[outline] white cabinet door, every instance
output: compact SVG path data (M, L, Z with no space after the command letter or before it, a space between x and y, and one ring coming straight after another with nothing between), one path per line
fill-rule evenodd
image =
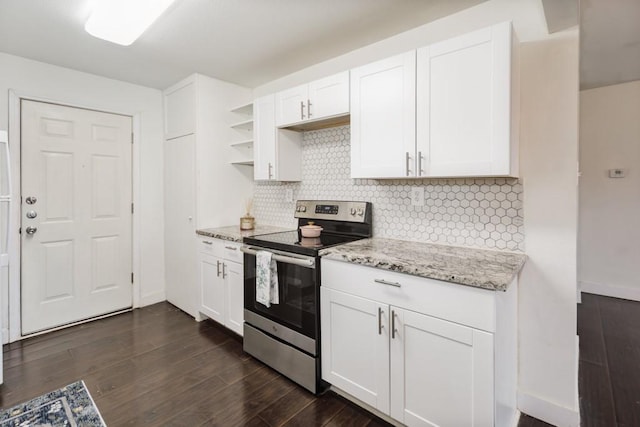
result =
M412 51L351 70L351 178L381 178L415 176L415 92L416 52Z
M244 297L243 264L225 260L223 270L225 278L226 296L226 307L224 323L226 327L242 336L243 334L244 310Z
M215 256L207 254L200 254L199 268L201 295L201 311L210 318L224 325L225 317L225 303L226 299L225 292L225 281L222 273L224 264L222 260Z
M274 170L276 166L276 135L275 112L275 95L269 95L256 99L254 103L254 180L265 180L274 179Z
M308 119L307 106L309 98L308 89L308 85L304 84L296 87L279 92L275 96L276 126L284 126L303 121Z
M507 22L438 43L418 50L417 63L417 139L418 153L422 153L422 176L457 176L510 175L511 149L511 25Z
M195 119L196 100L195 91L195 79L189 78L170 88L165 91L165 139L170 139L194 133L196 124Z
M322 378L335 386L386 414L389 414L389 357L388 306L363 298L321 287L321 328L323 334L322 343Z
M391 306L395 330L391 341L391 416L409 426L488 426L493 426L493 335L457 324Z
M195 174L195 135L190 135L166 141L165 146L165 249L166 293L168 301L192 316L196 316L198 304L198 287L196 271L195 218L196 205L195 196L196 187Z
M349 113L349 72L345 71L328 77L311 82L308 86L308 91L309 101L307 107L307 118L310 120L316 120L329 117L343 115Z

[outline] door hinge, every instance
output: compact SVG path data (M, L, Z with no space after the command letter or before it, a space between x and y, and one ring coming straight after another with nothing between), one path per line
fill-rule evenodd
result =
M131 142L133 145L134 141L134 135L135 134L131 133Z
M22 230L20 226L19 230L19 234L21 234Z
M134 203L131 203L131 212L133 215L134 211Z
M133 285L134 281L134 274L132 271L131 276L131 282Z

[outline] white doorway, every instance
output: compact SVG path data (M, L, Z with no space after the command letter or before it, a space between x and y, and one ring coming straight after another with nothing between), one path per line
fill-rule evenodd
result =
M20 105L21 129L21 238L21 334L26 335L132 307L132 118L128 116L22 99Z

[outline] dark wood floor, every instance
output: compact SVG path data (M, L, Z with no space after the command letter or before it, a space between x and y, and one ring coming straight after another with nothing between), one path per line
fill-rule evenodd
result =
M332 393L317 398L243 353L240 338L211 321L198 323L168 303L161 303L127 313L59 331L4 346L4 383L0 388L0 407L5 408L81 379L85 381L108 426L159 426L238 425L261 426L380 426L386 423ZM640 426L640 303L584 294L578 309L578 327L580 338L580 405L583 426ZM541 427L550 425L523 414L518 427Z
M4 383L0 388L0 407L6 408L81 379L85 382L108 426L197 426L201 425L300 426L324 425L331 426L357 425L362 426L381 426L387 424L332 393L317 398L244 353L239 337L210 321L198 323L168 303L161 303L127 313L25 340L4 346Z

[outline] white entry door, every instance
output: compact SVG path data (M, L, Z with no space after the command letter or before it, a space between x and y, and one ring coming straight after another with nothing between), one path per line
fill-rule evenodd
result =
M23 335L86 319L132 306L132 217L131 150L132 132L131 117L33 101L21 100L21 191L22 195L21 226L22 265L21 270L21 314Z

